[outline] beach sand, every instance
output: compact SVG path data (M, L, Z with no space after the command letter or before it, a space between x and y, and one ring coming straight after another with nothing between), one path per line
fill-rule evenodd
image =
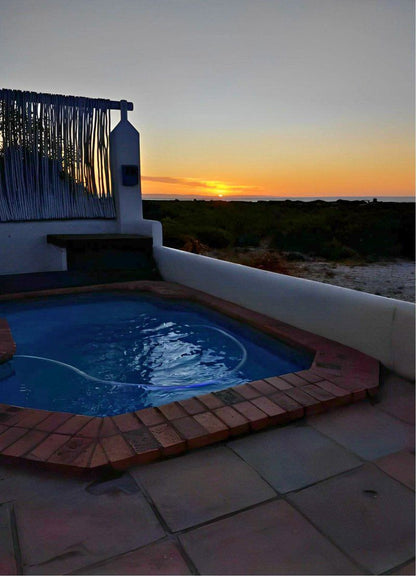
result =
M411 302L415 302L415 264L410 261L402 260L372 263L363 265L348 265L316 260L303 262L290 263L291 275L362 291L369 293Z
M206 247L196 246L195 252L209 256L275 272L308 279L339 286L409 302L415 302L415 263L410 260L399 259L372 263L338 263L314 258L298 253L280 252L262 248L211 250Z

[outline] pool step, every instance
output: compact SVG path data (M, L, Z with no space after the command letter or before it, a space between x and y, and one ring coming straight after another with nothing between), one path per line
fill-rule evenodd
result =
M107 270L73 271L47 272L10 275L0 276L0 295L13 294L18 293L61 288L83 286L142 280L159 280L160 276L156 268L150 269L143 269L125 270Z
M0 276L0 294L7 294L40 290L138 280L161 280L160 275L153 257L152 238L146 236L119 234L102 234L84 235L47 235L47 242L56 246L66 249L68 271L42 272Z
M156 266L153 257L152 237L132 234L73 234L57 235L47 235L47 242L66 249L68 271L108 271L137 270L143 272L147 271L153 278L153 273Z

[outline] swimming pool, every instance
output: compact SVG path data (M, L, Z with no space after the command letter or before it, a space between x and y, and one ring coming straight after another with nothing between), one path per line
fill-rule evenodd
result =
M151 295L127 293L89 293L0 304L0 315L7 318L18 349L12 361L3 366L0 376L0 402L11 405L97 416L110 416L156 406L252 381L309 368L312 356L223 315L197 304L167 300Z

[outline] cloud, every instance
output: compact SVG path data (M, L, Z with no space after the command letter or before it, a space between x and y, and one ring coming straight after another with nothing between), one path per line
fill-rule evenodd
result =
M187 186L196 187L194 186L200 187L204 187L204 181L196 180L198 179L184 178L167 177L159 176L142 176L141 178L142 180L158 182L168 184L177 184Z
M196 188L202 188L214 191L222 190L227 193L244 192L258 192L262 190L261 187L232 184L222 181L205 180L193 178L160 176L142 176L142 180L149 181L158 182L166 184L172 184Z

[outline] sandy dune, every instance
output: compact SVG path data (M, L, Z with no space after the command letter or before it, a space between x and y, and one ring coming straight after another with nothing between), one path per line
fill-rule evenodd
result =
M392 262L381 262L362 265L348 265L321 261L291 262L291 274L296 276L362 291L411 302L415 302L415 265L412 261L399 260Z

